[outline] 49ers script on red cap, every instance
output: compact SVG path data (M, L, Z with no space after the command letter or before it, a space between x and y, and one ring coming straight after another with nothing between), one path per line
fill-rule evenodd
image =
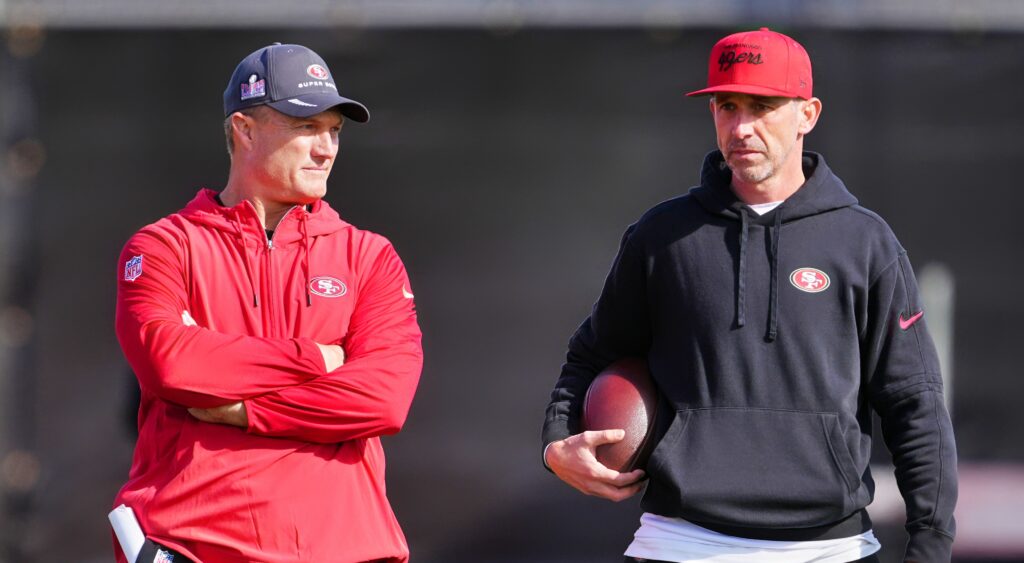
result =
M733 34L718 41L712 50L709 62L707 87L687 94L688 97L719 92L732 92L765 96L780 96L805 99L812 98L812 69L810 59L806 51L798 42L783 34L764 28L760 30Z

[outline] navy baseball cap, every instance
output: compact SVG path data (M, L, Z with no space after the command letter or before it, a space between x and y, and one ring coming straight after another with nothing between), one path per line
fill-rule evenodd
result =
M224 107L225 117L242 109L265 104L280 112L293 117L308 117L335 107L347 118L360 123L369 121L369 112L364 105L354 100L339 95L334 77L321 57L311 50L301 45L275 43L251 53L238 64L224 93Z

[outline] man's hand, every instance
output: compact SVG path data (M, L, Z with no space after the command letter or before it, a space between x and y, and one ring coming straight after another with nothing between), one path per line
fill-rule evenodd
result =
M188 412L194 417L203 422L231 425L243 428L248 428L248 416L243 401L222 406L204 409L200 408L189 408ZM327 345L316 343L322 354L326 369L328 373L344 364L345 356L343 348L338 345Z
M643 488L644 471L639 469L626 473L622 473L612 470L598 462L595 456L596 447L603 444L618 442L624 438L625 432L620 429L599 431L587 431L550 444L546 449L545 462L559 478L585 494L603 498L618 502L631 497Z
M236 426L243 428L248 428L248 422L247 413L242 401L235 403L206 409L198 408L189 408L188 411L191 415L203 422L222 424Z
M324 361L326 368L326 372L330 373L339 367L344 364L345 357L345 353L341 346L337 345L326 345L317 343L323 356Z

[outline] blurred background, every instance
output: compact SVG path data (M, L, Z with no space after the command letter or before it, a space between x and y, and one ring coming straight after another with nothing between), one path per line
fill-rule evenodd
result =
M425 336L426 363L419 392L404 432L387 440L389 495L418 563L618 563L639 519L639 501L614 504L578 495L541 467L539 434L547 397L563 359L566 342L597 296L623 230L651 205L684 192L697 181L699 163L715 142L706 102L682 97L705 83L708 50L724 34L766 25L799 39L811 55L824 114L806 147L821 152L862 203L887 218L915 263L944 363L960 457L961 492L956 562L1024 561L1024 378L1013 355L1024 342L1024 249L1020 97L1024 92L1024 2L1009 0L718 0L583 0L309 1L0 0L0 466L0 562L109 562L112 550L106 515L115 492L126 478L134 442L133 384L113 332L116 260L121 246L136 229L182 207L200 187L222 188L228 167L222 131L221 95L234 66L245 54L274 41L306 44L326 58L342 92L368 104L374 116L369 125L346 125L327 200L351 223L388 235L408 266ZM903 510L883 447L878 449L876 502L870 507L888 561L898 561L903 545Z

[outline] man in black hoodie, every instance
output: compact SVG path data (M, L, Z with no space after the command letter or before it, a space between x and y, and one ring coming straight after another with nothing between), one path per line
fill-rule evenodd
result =
M871 411L881 415L883 438L893 455L898 483L907 505L907 560L928 563L950 561L957 490L956 453L951 423L944 405L939 367L908 256L882 218L861 206L816 152L803 152L803 141L821 115L822 101L812 96L811 63L804 48L787 36L764 29L727 36L715 45L709 63L708 87L688 95L709 95L719 148L704 159L700 187L654 207L627 229L599 300L570 341L567 357L547 410L543 433L545 465L581 492L618 501L636 494L646 484L640 529L626 552L628 561L874 562L879 547L865 509L875 493L869 466L872 437ZM645 357L661 397L656 446L645 470L618 473L596 462L594 448L622 439L623 431L580 432L581 401L594 376L617 358Z

